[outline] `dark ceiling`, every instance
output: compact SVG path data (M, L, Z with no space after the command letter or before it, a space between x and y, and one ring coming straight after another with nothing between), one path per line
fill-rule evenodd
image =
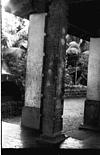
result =
M77 35L80 35L80 37L87 37L87 40L89 36L94 37L100 37L100 1L94 1L92 2L88 2L74 3L69 5L69 32Z
M69 7L69 14L68 12L69 28L68 33L79 37L88 40L91 38L89 37L100 37L100 0L66 0L66 5L70 6ZM6 10L7 11L14 14L18 16L25 17L32 12L33 13L38 12L43 12L45 5L49 5L51 4L45 2L52 2L52 0L9 0L9 2L5 8ZM32 5L33 4L35 5ZM41 10L42 8L42 11Z

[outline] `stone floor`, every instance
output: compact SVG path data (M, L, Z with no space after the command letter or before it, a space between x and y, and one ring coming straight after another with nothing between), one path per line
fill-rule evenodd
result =
M57 148L64 149L100 149L100 134L99 132L95 133L97 132L83 130L79 130L79 126L82 122L83 121L84 103L85 98L81 98L77 99L66 99L64 103L63 122L63 130L62 132L66 135L66 139L60 144L56 146ZM31 130L21 127L21 124L20 126L21 121L20 117L15 117L15 118L3 120L2 125L2 148L46 148L50 147L55 148L55 146L44 143L40 143L37 140L39 137L38 133L34 132Z

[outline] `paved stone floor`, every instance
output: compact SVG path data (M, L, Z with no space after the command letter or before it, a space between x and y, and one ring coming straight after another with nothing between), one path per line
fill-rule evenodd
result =
M78 99L66 99L64 103L63 122L63 132L66 136L66 138L61 144L57 145L58 148L63 149L100 149L100 133L92 132L94 131L79 130L79 126L82 122L83 121L84 103L85 98L80 98ZM40 148L56 147L48 144L40 143L37 140L38 137L39 139L39 135L31 130L26 129L21 127L20 122L20 117L15 117L15 118L3 120L2 125L2 148Z

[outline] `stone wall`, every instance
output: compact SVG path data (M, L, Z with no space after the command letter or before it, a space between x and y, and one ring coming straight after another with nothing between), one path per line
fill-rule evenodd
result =
M77 97L86 97L87 89L87 87L85 86L80 86L74 85L72 86L65 86L64 94L64 98L68 98Z

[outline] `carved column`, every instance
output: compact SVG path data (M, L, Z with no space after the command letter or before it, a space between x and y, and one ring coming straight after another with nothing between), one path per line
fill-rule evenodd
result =
M44 35L45 17L46 13L41 13L43 14L31 14L29 18L30 22L29 29L28 48L27 61L26 78L25 98L25 105L22 112L22 125L24 125L24 126L36 129L40 129L40 112L41 94L42 76L43 60L44 52L43 54L44 44Z
M64 62L66 51L65 37L67 32L68 27L67 24L67 20L68 8L64 0L55 0L51 5L49 11L46 21L46 28L45 47L45 53L43 71L44 74L42 86L42 92L43 94L41 104L41 133L42 131L41 138L42 140L47 141L51 143L56 143L60 142L65 139L64 135L61 134L63 119L62 117L63 113L63 103L64 99L63 98L64 90L64 85L63 81L64 77Z
M83 126L81 126L82 128L96 130L100 130L100 38L91 38L90 41L90 49L88 69L88 77L87 94L87 98L85 102L84 115L84 119Z

